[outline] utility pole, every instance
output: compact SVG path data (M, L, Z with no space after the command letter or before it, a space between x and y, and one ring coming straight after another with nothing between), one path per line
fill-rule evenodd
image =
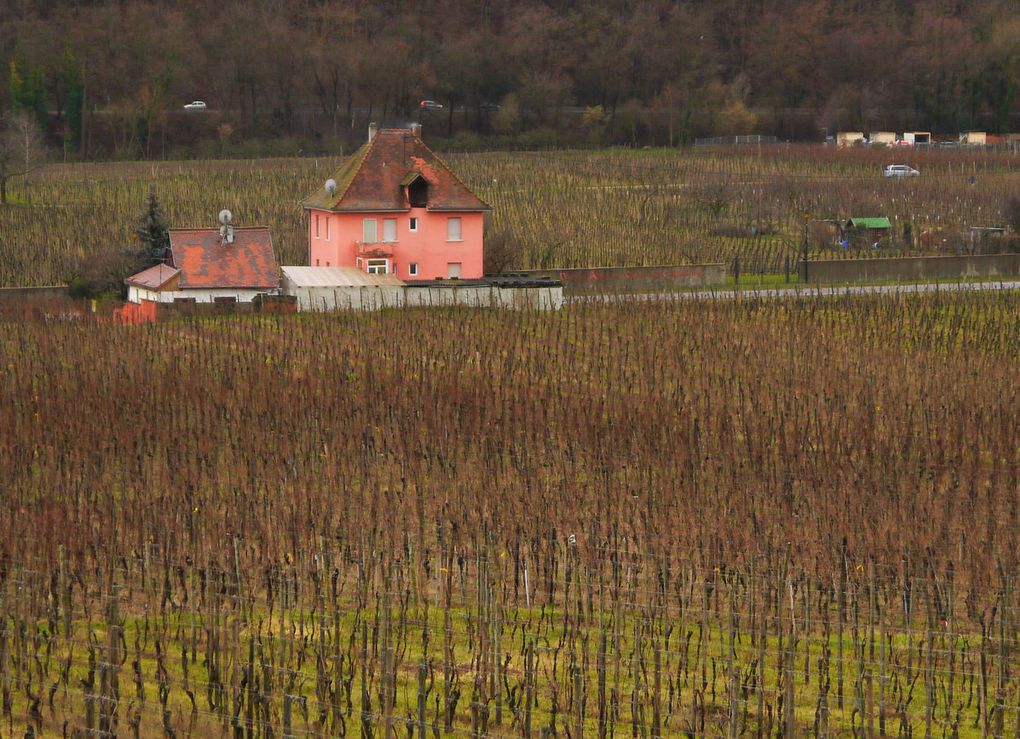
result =
M808 282L808 226L810 219L810 214L805 212L803 214L803 277L805 284Z

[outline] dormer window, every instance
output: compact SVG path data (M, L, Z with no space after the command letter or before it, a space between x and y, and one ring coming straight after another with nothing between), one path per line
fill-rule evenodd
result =
M413 208L422 208L427 207L428 197L428 181L418 173L407 185L407 194L409 205Z

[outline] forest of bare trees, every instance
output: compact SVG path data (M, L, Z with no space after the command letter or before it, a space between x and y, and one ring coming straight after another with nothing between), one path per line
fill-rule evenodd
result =
M939 132L1018 130L1016 91L1020 70L1020 11L1013 0L939 1L731 0L651 1L605 0L405 0L169 2L165 0L0 0L0 60L5 66L0 111L33 109L53 144L76 156L119 155L162 156L199 141L218 153L244 142L287 139L313 151L360 140L365 119L400 121L421 115L419 100L435 100L445 107L425 113L428 134L438 137L486 137L572 143L678 144L702 135L757 132L798 139L821 139L826 130L921 127ZM208 102L211 111L198 116L183 114L182 105L196 98Z

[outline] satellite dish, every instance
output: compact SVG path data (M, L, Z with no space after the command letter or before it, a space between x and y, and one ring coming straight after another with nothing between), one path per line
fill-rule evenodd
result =
M335 194L337 188L337 184L335 180L331 178L326 180L325 184L325 188L327 192L331 195Z
M230 211L226 209L220 211L218 218L221 224L226 225L230 223L232 219L232 215Z

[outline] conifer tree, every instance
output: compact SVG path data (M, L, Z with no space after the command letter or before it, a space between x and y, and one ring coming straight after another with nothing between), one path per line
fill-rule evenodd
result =
M144 258L151 263L157 263L164 260L169 246L168 222L155 193L150 192L146 211L140 220L134 232L142 247L141 252Z
M23 74L17 63L12 59L9 68L8 86L12 109L16 113L23 111L29 111L35 116L39 126L43 131L47 131L49 127L49 118L46 93L45 71L41 65L24 64L25 72Z
M8 87L10 99L13 111L16 113L21 111L25 83L15 60L12 59L9 64Z

